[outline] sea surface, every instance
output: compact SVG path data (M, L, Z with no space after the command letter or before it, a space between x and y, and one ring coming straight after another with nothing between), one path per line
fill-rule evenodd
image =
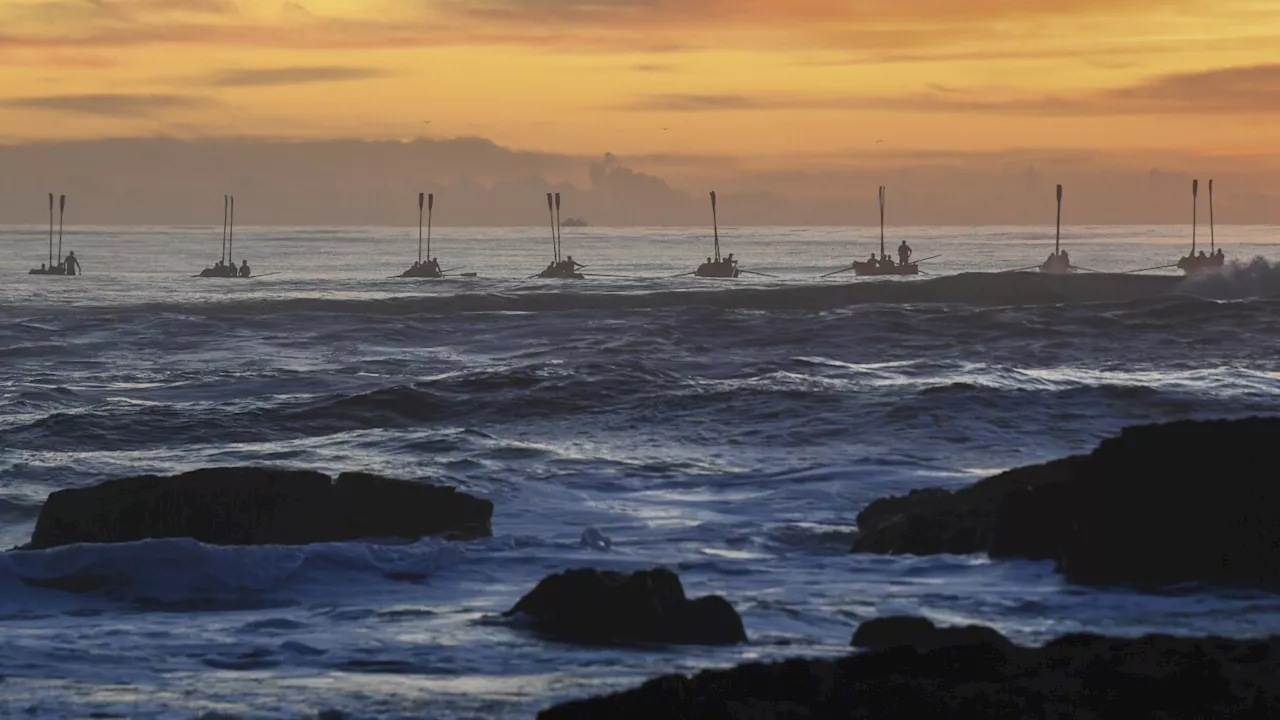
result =
M1070 631L1254 634L1280 632L1280 595L1190 588L1158 595L1067 587L1045 564L966 557L875 557L848 554L856 513L874 498L923 486L959 486L1006 468L1085 451L1126 424L1277 412L1280 401L1280 228L1224 226L1214 232L1232 263L1221 277L1166 282L1173 292L1121 300L1095 288L1143 288L1141 275L1091 276L1169 264L1190 247L1182 227L1072 227L1062 238L1082 273L1062 280L1005 272L1039 264L1053 246L1053 228L889 228L889 245L907 239L929 274L913 278L818 277L867 256L879 242L874 228L723 228L720 243L754 273L735 281L683 278L712 250L707 229L564 229L563 250L587 266L584 281L530 281L552 254L547 229L434 228L431 253L468 276L435 281L392 279L417 256L416 228L237 228L234 250L260 277L243 281L191 278L219 256L221 228L68 228L61 243L81 257L83 277L27 276L47 255L47 228L0 226L0 545L25 543L47 493L115 477L244 464L373 472L452 485L495 502L494 537L483 541L222 548L177 540L0 554L0 717L303 718L334 710L353 718L527 718L554 702L627 687L659 674L765 659L843 654L856 623L885 613L922 613L942 623L979 622L1031 643ZM742 613L751 643L731 648L590 649L540 640L495 619L543 576L569 567L643 568L676 568L690 594L723 593ZM110 587L82 596L28 585L29 580L77 574L107 575ZM1048 281L1075 287L1054 303L1025 289ZM918 283L912 304L891 301L895 283ZM582 542L591 527L610 542Z

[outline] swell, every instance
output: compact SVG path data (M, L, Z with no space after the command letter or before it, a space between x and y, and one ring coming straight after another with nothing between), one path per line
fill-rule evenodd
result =
M1054 276L1037 273L966 273L957 275L902 281L865 280L840 284L811 284L765 288L735 287L727 282L714 289L659 289L622 292L598 292L576 286L560 291L522 291L428 295L375 299L304 298L258 298L234 301L181 304L155 303L127 306L74 309L60 312L146 314L169 313L228 319L311 313L378 316L447 315L471 313L528 312L554 312L588 310L629 310L694 306L746 310L826 310L861 304L960 304L994 306L1035 305L1066 303L1119 302L1171 294L1184 286L1183 277L1100 274ZM3 314L30 316L31 307L0 309ZM1246 286L1258 291L1273 290L1269 284L1254 282Z

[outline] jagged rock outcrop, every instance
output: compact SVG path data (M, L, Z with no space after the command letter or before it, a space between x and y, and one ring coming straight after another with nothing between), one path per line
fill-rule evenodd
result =
M1018 647L998 635L971 643L945 644L923 651L906 644L835 660L791 660L769 664L751 663L724 670L705 671L692 677L674 675L657 678L627 692L561 704L539 713L539 720L614 719L725 720L827 718L1247 718L1251 720L1280 716L1280 638L1245 640L1159 636L1125 639L1080 634L1066 636L1038 648Z
M343 473L335 479L317 472L253 468L209 468L169 477L148 475L108 481L88 487L55 491L42 507L28 550L78 543L120 543L152 538L190 538L217 545L300 544L372 538L416 538L438 535L459 540L491 536L492 503L450 488L359 473Z
M1280 419L1253 418L1227 421L1191 421L1129 428L1102 443L1090 454L1010 471L957 491L925 490L874 502L858 516L860 534L852 545L855 552L925 554L987 552L993 557L1053 559L1068 581L1085 584L1129 584L1152 587L1193 582L1280 589L1280 465L1265 451L1280 440Z
M678 644L732 644L747 641L742 621L735 609L722 597L712 595L691 600L686 597L679 577L667 569L658 569L625 573L587 569L575 569L544 578L505 615L520 618L534 631L559 640L588 644L602 644L644 642Z

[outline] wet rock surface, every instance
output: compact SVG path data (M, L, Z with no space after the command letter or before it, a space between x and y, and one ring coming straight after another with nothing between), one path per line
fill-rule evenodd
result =
M1042 647L1018 647L991 630L972 642L940 642L950 629L934 629L932 641L924 622L915 624L915 641L934 646L924 650L905 643L836 660L791 660L769 664L751 663L724 670L705 671L691 677L675 675L656 678L631 691L558 705L539 713L540 720L575 720L579 718L684 718L745 720L749 718L1133 718L1263 718L1280 716L1280 638L1253 640L1159 636L1125 639L1081 634L1064 636ZM866 636L885 630L884 621L871 621L880 627L858 632ZM912 625L896 618L898 630Z
M1068 581L1084 584L1129 584L1156 587L1192 582L1280 589L1280 472L1266 451L1280 441L1280 419L1253 419L1183 422L1127 428L1119 436L1103 441L1092 453L1006 472L957 491L930 489L872 502L858 517L860 531L852 550L888 554L987 553L994 557L1052 559Z
M625 573L587 569L575 569L544 578L505 615L523 620L532 631L558 640L587 644L650 643L721 645L748 641L741 618L727 600L715 595L688 600L678 576L669 570L657 569Z
M43 506L27 550L79 543L119 543L155 538L190 538L215 545L303 544L373 538L418 538L437 535L459 540L491 536L492 503L449 488L361 473L343 473L335 479L318 472L249 468L212 468L166 477L148 475L108 481L89 487L54 491Z

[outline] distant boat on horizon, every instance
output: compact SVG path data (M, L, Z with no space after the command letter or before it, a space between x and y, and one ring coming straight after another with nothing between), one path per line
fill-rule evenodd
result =
M587 221L584 219L571 217L564 220L561 224L562 227L567 227L584 228L589 226Z

